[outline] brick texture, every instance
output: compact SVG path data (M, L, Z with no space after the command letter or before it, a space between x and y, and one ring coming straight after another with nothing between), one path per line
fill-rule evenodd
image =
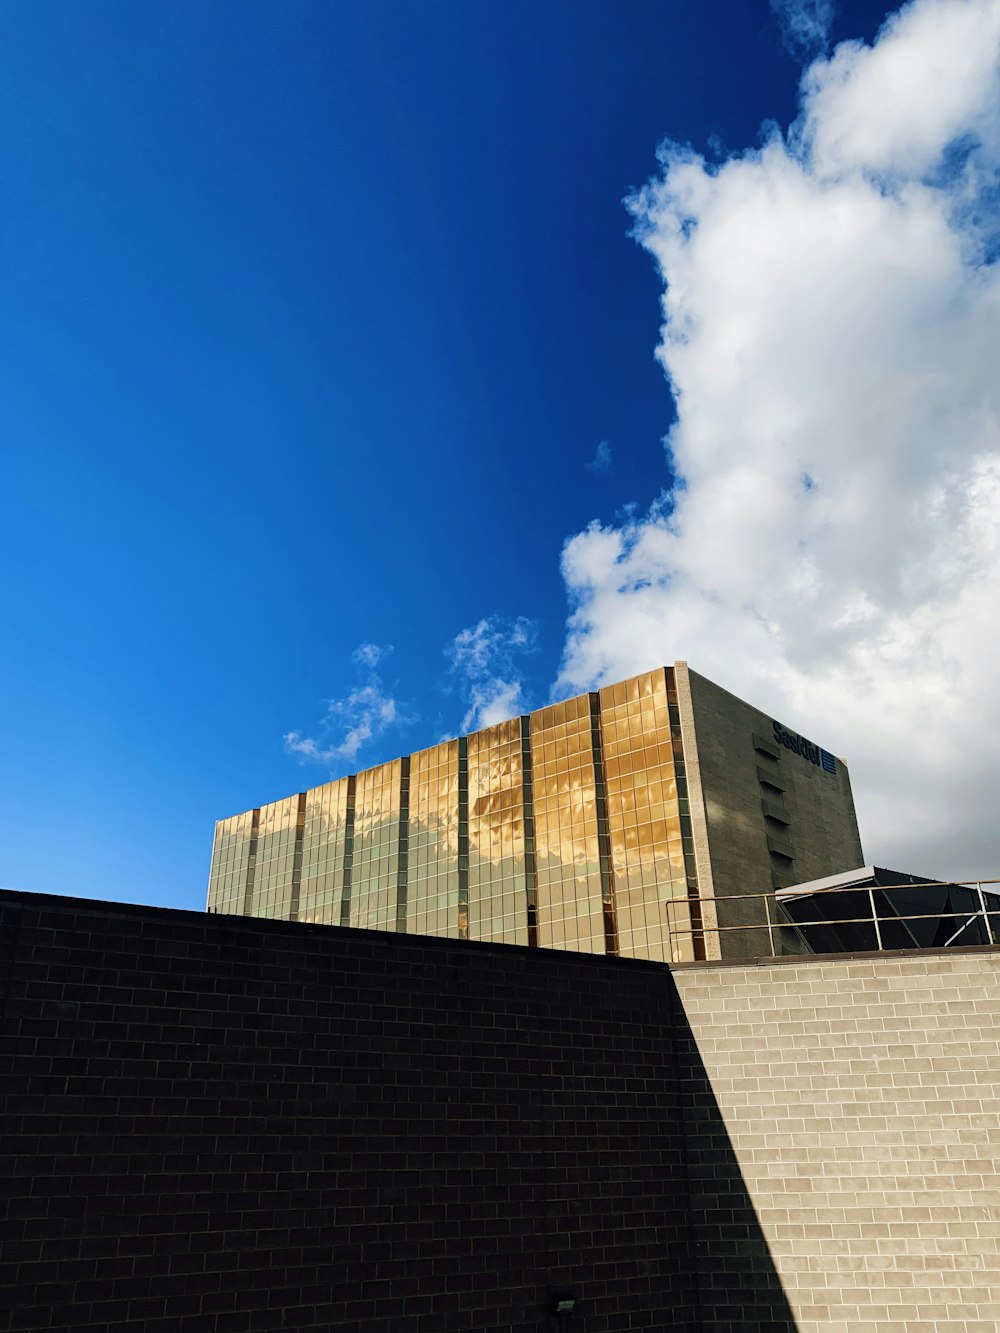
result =
M674 1329L718 1332L985 1333L1000 1326L1000 952L993 949L668 967L638 961L0 893L0 1329L164 1333L294 1329L408 1333L557 1330L547 1312L554 1291L572 1290L580 1304L565 1333Z
M0 1078L3 1138L0 1328L7 1330L364 1330L368 1333L548 1329L551 1292L570 1288L580 1300L571 1328L601 1331L697 1327L676 1044L677 1008L668 968L568 954L4 893L0 895Z
M759 1252L761 1231L788 1298L796 1329L808 1333L996 1333L1000 1317L1000 951L971 950L678 969L674 975L687 1017L693 1115L688 1115L692 1199L705 1327L723 1332L749 1327L732 1305L746 1253ZM719 1166L734 1152L760 1228L734 1232L731 1166ZM698 1117L700 1100L711 1113Z

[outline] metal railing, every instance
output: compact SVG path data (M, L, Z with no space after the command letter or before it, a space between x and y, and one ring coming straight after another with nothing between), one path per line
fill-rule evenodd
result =
M738 936L752 931L767 938L769 956L776 957L791 953L812 953L865 951L886 952L898 949L940 948L966 944L993 945L1000 943L1000 878L961 881L924 881L911 883L839 885L804 893L788 900L802 904L836 896L860 895L866 899L869 910L861 915L843 916L793 917L774 891L706 897L695 895L673 899L668 905L668 921L675 960L760 956L760 948L740 948ZM878 911L877 896L897 893L945 890L951 899L952 891L966 891L973 899L958 910L926 911ZM863 943L844 943L841 949L815 948L816 932L844 929L870 930L873 943L866 951ZM943 940L936 939L945 931L939 928L931 945L910 927L917 922L956 923ZM720 925L718 907L728 903L738 904L742 921ZM685 924L674 926L671 920L674 908L685 908ZM897 941L902 930L909 943L887 942L886 935ZM789 932L801 947L788 949ZM808 931L814 931L813 943L809 940Z

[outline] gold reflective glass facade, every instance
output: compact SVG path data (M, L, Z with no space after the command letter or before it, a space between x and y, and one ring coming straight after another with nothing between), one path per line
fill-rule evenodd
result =
M220 821L216 824L208 897L210 910L233 914L242 914L245 910L248 878L251 862L251 844L255 843L258 811L253 810Z
M260 808L256 847L255 872L248 915L288 920L292 912L295 854L296 849L299 797L293 796Z
M687 820L683 754L672 672L662 668L595 693L585 694L218 823L209 890L209 909L322 923L667 960L693 957L697 944L697 886Z
M531 715L530 732L533 778L533 807L537 864L539 945L599 953L606 951L601 860L598 836L597 794L599 751L599 725L588 694L543 709Z
M414 754L410 762L408 852L405 923L407 932L448 937L459 937L459 740L453 740Z
M527 907L529 903L526 862L524 755L528 742L520 719L513 719L468 736L468 819L469 841L468 902L469 937L525 945L529 942Z
M686 793L679 717L671 672L659 669L599 691L609 824L619 948L624 955L668 961L694 957L689 906L689 876L693 879L693 850L686 821Z
M349 924L361 928L396 929L400 862L401 806L403 802L403 767L410 762L398 759L358 774L356 780L351 887L349 906Z
M341 920L350 839L353 831L354 778L344 778L306 792L302 863L298 919L315 923L340 924Z

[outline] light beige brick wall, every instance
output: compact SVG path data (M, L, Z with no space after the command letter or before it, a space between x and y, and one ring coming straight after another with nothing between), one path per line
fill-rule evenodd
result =
M689 1145L701 1279L708 1306L705 1327L721 1332L741 1326L731 1311L740 1298L733 1286L731 1203L716 1180L730 1143L788 1300L795 1327L803 1333L994 1333L1000 1326L1000 951L951 951L892 956L694 967L675 970L675 981L694 1036L691 1104L698 1108L698 1081L706 1075L724 1122L697 1111Z

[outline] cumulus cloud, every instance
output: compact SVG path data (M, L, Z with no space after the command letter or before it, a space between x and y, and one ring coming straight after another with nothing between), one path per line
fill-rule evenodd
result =
M588 470L597 475L607 472L610 467L612 459L612 451L609 442L601 440L598 444L593 459L585 465Z
M445 650L451 664L451 672L466 707L461 723L462 733L493 725L518 715L526 706L518 658L536 649L536 630L533 622L523 617L511 618L493 616L481 620L474 626L462 630Z
M849 759L866 853L881 862L926 872L1000 874L997 662L1000 658L1000 209L1000 0L915 0L886 23L873 46L847 42L804 72L800 120L784 135L773 129L762 146L714 163L670 143L660 150L661 174L631 201L638 237L654 258L665 283L660 358L678 413L666 442L672 472L647 512L617 525L593 524L564 547L563 570L572 608L559 686L566 693L679 657Z
M305 736L296 730L284 735L285 751L297 755L302 762L329 763L335 761L354 761L364 746L404 720L398 702L385 691L378 667L385 657L392 652L392 647L363 643L351 655L361 678L359 684L344 696L326 701L324 714L319 724L316 737Z
M826 46L835 8L833 0L771 0L771 10L777 20L786 44L791 51L812 55Z

